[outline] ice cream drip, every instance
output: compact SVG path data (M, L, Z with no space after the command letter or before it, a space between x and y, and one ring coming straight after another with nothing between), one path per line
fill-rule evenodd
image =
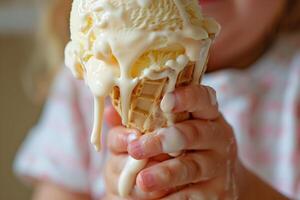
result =
M198 73L195 73L195 81L198 81L206 61L200 60L203 53L208 53L206 47L204 51L203 44L211 43L210 36L216 34L219 30L219 25L212 19L203 17L197 0L109 0L74 0L71 16L71 40L67 46L65 52L65 60L66 64L77 78L84 79L95 97L95 111L94 128L92 136L92 142L99 151L101 144L100 138L104 103L103 98L108 95L114 86L119 87L121 99L121 117L124 125L127 121L131 94L140 79L145 77L157 79L153 74L155 69L149 66L144 68L144 72L133 78L134 65L145 52L156 50L171 49L175 45L179 46L183 49L183 53L173 60L166 61L165 66L171 69L168 73L160 74L159 77L165 76L169 78L169 82L167 88L168 92L174 90L177 77L180 71L188 61L196 62Z

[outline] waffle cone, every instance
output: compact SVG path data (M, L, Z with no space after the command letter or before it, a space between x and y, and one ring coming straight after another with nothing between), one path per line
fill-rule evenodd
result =
M186 120L190 118L190 114L188 112L184 112L173 114L166 114L161 110L160 105L162 99L165 93L165 89L168 84L168 77L162 79L156 80L152 80L148 78L145 78L139 81L132 94L130 103L130 107L128 115L128 123L124 125L128 128L133 128L137 129L143 133L151 132L159 128L169 127L171 124ZM196 64L191 61L180 73L177 79L176 84L176 88L189 85L193 82L193 77ZM111 93L112 104L119 114L121 113L120 95L120 91L118 87L114 87L113 91ZM164 70L168 70L166 67ZM162 73L162 71L156 73Z

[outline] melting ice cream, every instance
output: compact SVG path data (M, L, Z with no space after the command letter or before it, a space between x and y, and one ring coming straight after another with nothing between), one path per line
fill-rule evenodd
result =
M71 15L71 40L67 46L65 52L65 63L72 71L75 76L80 79L84 79L95 97L95 102L94 125L91 141L99 151L101 143L101 131L104 106L104 98L109 95L113 87L117 86L120 90L121 106L122 110L121 117L124 125L127 121L131 94L140 79L147 77L151 78L151 71L160 66L167 66L178 72L174 74L163 73L160 78L164 76L170 78L167 89L170 93L174 89L178 73L183 69L187 62L191 61L197 63L196 71L194 73L194 80L198 81L205 65L205 61L199 59L207 54L207 46L211 44L210 36L217 34L220 28L218 24L212 19L203 16L197 0L74 0ZM161 54L168 55L162 58Z

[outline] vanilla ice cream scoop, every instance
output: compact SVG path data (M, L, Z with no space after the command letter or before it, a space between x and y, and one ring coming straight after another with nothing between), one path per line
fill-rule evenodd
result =
M95 97L95 105L94 128L92 136L92 142L99 151L101 143L101 129L104 103L104 99L112 90L116 86L120 89L121 116L123 124L128 123L128 113L131 95L139 80L151 75L152 71L165 66L179 72L188 61L198 63L194 73L194 80L199 82L199 77L203 70L205 63L199 61L204 45L209 46L211 41L210 38L218 33L220 29L219 25L212 19L203 17L197 0L74 0L71 15L70 26L71 24L71 40L67 46L65 52L65 63L77 78L85 80ZM168 92L174 90L177 77L164 73L159 77L166 76L169 78Z

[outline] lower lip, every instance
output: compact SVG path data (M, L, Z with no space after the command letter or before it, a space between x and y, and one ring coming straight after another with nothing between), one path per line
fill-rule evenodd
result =
M202 5L204 5L212 3L218 1L216 0L199 0L199 3Z

